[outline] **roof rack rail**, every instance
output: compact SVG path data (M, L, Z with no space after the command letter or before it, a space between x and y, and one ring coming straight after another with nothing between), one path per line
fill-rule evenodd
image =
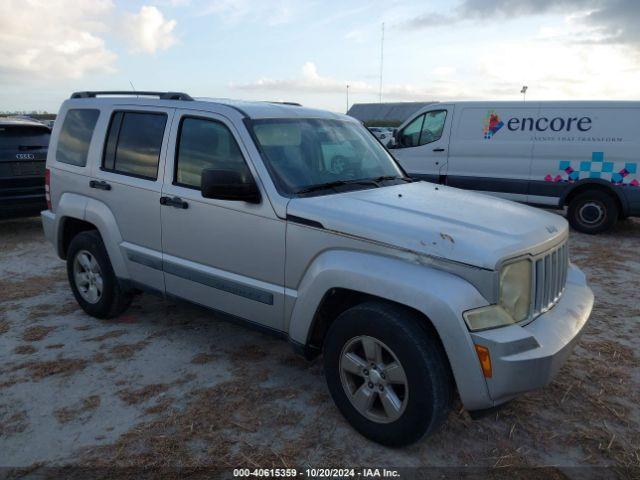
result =
M193 98L189 94L178 92L163 92L141 91L82 91L80 92L75 92L71 95L70 99L93 98L100 96L122 95L131 96L153 96L163 100L176 100L193 101Z

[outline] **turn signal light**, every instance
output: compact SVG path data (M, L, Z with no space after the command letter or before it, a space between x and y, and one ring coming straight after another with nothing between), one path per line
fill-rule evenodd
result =
M475 345L475 349L480 362L481 367L485 378L492 378L492 368L490 354L489 349L483 346Z

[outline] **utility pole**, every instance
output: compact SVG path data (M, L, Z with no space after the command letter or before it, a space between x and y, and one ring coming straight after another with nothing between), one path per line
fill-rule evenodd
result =
M385 25L383 21L382 25L381 40L380 63L380 73L379 96L379 102L382 103L383 85L383 71L384 49L384 29Z
M349 84L346 84L346 111L345 113L349 111Z
M523 86L520 92L523 96L523 102L526 102L526 93L528 89L528 86L524 85L526 86Z

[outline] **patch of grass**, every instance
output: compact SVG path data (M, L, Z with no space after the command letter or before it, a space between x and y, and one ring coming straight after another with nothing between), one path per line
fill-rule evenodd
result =
M37 326L33 326L26 329L23 334L22 339L27 342L39 341L45 338L50 332L56 328L52 326L49 327L38 325Z
M99 342L108 339L112 338L116 338L128 333L127 330L121 330L113 330L98 336L88 338L83 341L90 342Z
M15 347L13 351L13 353L22 355L26 355L36 353L37 349L31 345L20 345L16 347Z
M26 369L32 379L38 381L44 378L55 375L69 376L85 369L88 363L87 360L75 358L61 358L51 361L33 362L25 363L17 366L14 370L22 369Z
M24 431L28 426L26 410L21 411L10 414L5 411L1 412L0 419L0 437L5 436L10 436ZM2 409L6 411L6 408Z
M54 411L54 414L59 423L66 423L95 410L99 407L101 400L100 396L96 395L92 395L82 400L80 403L70 407L65 407Z
M190 363L195 364L205 364L211 362L215 359L216 356L211 354L204 353L200 353L198 354L197 354L192 358Z
M132 357L139 351L143 349L149 342L145 340L132 344L122 344L112 347L109 351L113 358L123 360L128 359Z
M8 332L10 329L11 324L8 320L4 319L0 319L0 335L1 335Z
M65 345L63 344L50 344L52 345L48 345L44 348L49 349L59 349L64 348Z
M130 405L138 404L144 402L157 395L168 390L169 386L165 384L151 384L136 390L122 390L118 393L122 401Z

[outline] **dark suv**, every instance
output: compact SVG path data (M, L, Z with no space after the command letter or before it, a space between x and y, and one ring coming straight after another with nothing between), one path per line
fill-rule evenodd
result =
M32 119L12 118L0 118L0 218L4 217L33 214L46 209L45 190L45 163L51 130L43 124Z

